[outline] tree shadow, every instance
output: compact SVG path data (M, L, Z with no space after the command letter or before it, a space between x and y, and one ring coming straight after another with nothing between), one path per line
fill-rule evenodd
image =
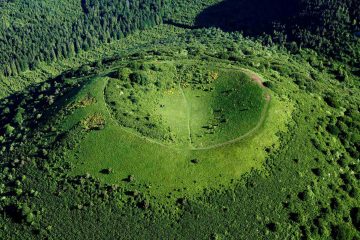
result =
M201 27L217 27L227 32L236 31L241 31L246 35L255 36L264 33L272 34L274 30L283 26L287 25L294 20L295 16L298 16L300 12L300 0L226 0L218 4L211 6L198 15L196 19L196 26Z

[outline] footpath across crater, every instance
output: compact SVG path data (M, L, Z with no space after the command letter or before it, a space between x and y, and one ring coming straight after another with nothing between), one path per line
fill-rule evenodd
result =
M242 139L256 132L264 121L270 100L270 95L263 86L259 77L244 69L220 66L215 63L197 64L190 62L165 62L148 62L121 67L111 72L104 93L107 106L111 115L119 125L139 136L164 145L199 150L219 147Z

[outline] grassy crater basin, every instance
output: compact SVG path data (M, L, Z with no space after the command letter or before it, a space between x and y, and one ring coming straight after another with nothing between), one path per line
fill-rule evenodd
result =
M111 73L105 91L106 104L113 118L122 126L128 130L145 138L158 143L181 148L200 149L206 149L218 147L243 138L256 130L264 120L270 99L261 83L252 79L251 75L239 69L205 65L197 65L189 63L177 64L169 62L142 63L140 67L123 67Z
M72 175L89 173L108 184L123 184L131 190L136 190L165 201L182 196L191 196L202 191L206 188L215 188L228 185L234 180L253 169L261 169L268 151L279 146L278 131L286 131L286 125L292 111L292 104L272 94L270 99L270 90L263 87L261 79L255 73L227 63L213 62L176 60L172 61L161 61L123 62L96 76L92 77L72 101L71 105L82 105L64 119L62 128L70 130L80 122L83 130L74 135L81 139L76 146L65 153L74 164ZM129 174L134 180L129 186L127 181Z

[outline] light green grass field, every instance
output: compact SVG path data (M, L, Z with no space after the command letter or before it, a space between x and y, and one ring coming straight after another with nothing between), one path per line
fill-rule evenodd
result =
M102 115L106 122L105 129L84 132L83 139L75 149L67 153L74 165L73 174L82 174L89 173L106 183L129 184L124 180L130 175L134 176L136 182L145 187L140 190L152 196L165 199L171 191L171 198L184 195L191 196L197 193L201 193L205 188L217 188L230 183L232 179L236 179L252 169L261 169L267 154L265 148L278 148L278 139L277 132L286 130L286 123L290 116L292 109L292 104L279 100L278 96L273 96L270 102L266 101L263 89L257 84L244 77L243 81L249 81L242 94L253 88L260 89L257 96L263 104L263 108L258 109L257 113L264 116L258 116L255 122L249 122L248 128L237 129L233 126L226 127L215 136L207 142L207 147L202 145L197 139L191 147L189 141L189 123L191 131L200 131L200 126L210 118L209 103L217 107L216 103L216 92L200 99L197 95L208 93L200 90L191 91L189 86L182 93L180 86L171 87L166 94L151 93L150 96L162 96L156 105L163 104L166 107L158 108L157 112L162 116L163 124L183 140L172 144L142 134L131 128L122 126L108 107L107 101L104 96L104 90L112 79L107 77L98 77L89 80L73 101L80 101L90 95L97 100L90 105L77 109L67 117L62 127L68 129L95 113ZM221 77L225 72L219 74L218 83L218 89L225 85L225 81L235 80L239 73L228 74L228 77ZM244 116L236 116L237 105L230 111L230 121L243 121ZM100 171L109 168L113 170L111 174L104 174ZM229 86L238 87L244 86L235 81ZM227 108L235 103L231 102L224 102ZM250 92L249 98L253 98L255 93ZM142 105L152 97L148 97L144 103L140 101ZM147 107L155 105L148 103ZM192 162L195 158L197 163ZM234 98L238 100L244 98Z
M241 137L259 126L264 119L264 115L268 108L268 104L265 98L265 89L246 74L239 68L226 68L214 63L207 67L201 61L199 66L192 62L158 62L154 63L135 63L132 69L128 69L126 74L123 70L117 70L112 74L104 91L106 102L111 115L118 121L120 125L145 137L167 144L177 145L183 147L188 145L191 149L212 147Z
M165 126L168 126L177 138L178 143L185 146L190 144L190 136L189 119L190 117L189 104L186 99L180 86L174 88L170 91L165 92L160 99L160 104L164 107L160 107L155 110L155 113L160 115L163 119Z

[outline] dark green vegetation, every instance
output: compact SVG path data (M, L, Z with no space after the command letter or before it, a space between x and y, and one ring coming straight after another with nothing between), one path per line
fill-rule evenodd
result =
M360 23L360 5L357 0L340 0L336 1L320 0L316 1L300 0L257 0L253 1L243 0L227 0L223 1L217 0L201 1L188 0L179 2L173 1L174 14L169 16L170 22L186 26L190 28L211 27L218 27L225 31L242 31L244 35L253 37L267 45L271 45L276 44L284 46L294 53L298 52L299 48L308 47L312 48L335 59L339 59L354 65L359 64L360 54L357 46L359 41ZM196 16L195 21L191 21L188 15L196 14L199 8L204 10ZM186 9L186 14L177 11L177 6L181 10Z
M160 0L156 1L137 0L128 1L88 0L74 1L70 0L60 1L51 0L43 1L0 1L0 15L1 19L0 30L0 49L1 53L0 62L0 71L1 75L6 76L16 75L21 72L29 69L34 70L40 62L49 62L64 58L70 57L79 52L110 41L122 38L135 30L142 29L153 26L160 23L162 18L161 9L164 3Z
M327 24L300 25L321 39L326 39L340 52L309 44L306 39L295 39L302 47L290 51L291 42L268 44L254 33L250 39L232 30L241 29L195 29L162 25L139 32L68 58L59 59L53 64L42 63L35 69L0 81L0 131L0 239L279 239L360 239L360 180L359 155L360 129L359 58L360 46L352 31L358 31L358 22L352 13L356 8L351 1L315 1L312 5L321 5L326 11L328 4L335 4L341 12L349 12L350 22L321 17ZM213 8L228 4L229 0L214 6L217 1L187 1L169 3L170 9L161 14L184 27L189 26ZM226 142L252 130L256 122L260 123L253 133L238 141L208 149L202 149L201 142L206 146ZM334 34L338 40L316 33L330 26L337 32L342 30L345 34ZM20 11L18 7L23 1L1 1L1 5ZM78 2L73 11L83 14L92 4ZM56 3L47 10L51 17L51 9L59 9ZM262 81L266 89L255 84L254 80ZM317 19L316 12L307 11L308 15ZM293 30L286 28L284 33L291 36ZM242 111L237 103L243 104L247 111ZM263 120L259 115L265 108L266 112ZM272 97L267 106L267 93ZM233 128L238 123L244 123L240 128ZM247 2L250 10L257 10ZM7 23L16 26L16 20ZM78 17L68 14L69 19ZM253 124L245 128L247 122Z
M131 62L123 60L106 67L107 71L90 80L67 108L73 110L77 105L85 106L70 113L60 114L56 117L62 123L58 129L66 129L70 132L80 122L80 127L86 131L76 133L74 141L72 136L64 141L77 142L78 137L83 140L71 148L64 148L60 151L69 155L68 159L75 165L72 174L89 173L108 183L122 184L128 176L134 175L137 183L152 188L142 190L148 195L157 198L156 204L172 203L180 196L189 196L202 191L207 187L219 188L221 184L227 184L252 168L260 168L266 154L264 150L257 150L279 146L276 132L285 128L285 122L289 117L290 109L286 109L286 100L282 104L276 97L272 102L262 86L250 78L254 73L245 73L241 68L224 61L201 61L198 56L190 54L181 58L161 52L159 57L148 51L146 61L133 57ZM105 123L105 127L100 131L90 131L98 129L97 122ZM112 174L103 174L110 166ZM281 112L276 117L272 110ZM236 112L234 105L242 110Z

